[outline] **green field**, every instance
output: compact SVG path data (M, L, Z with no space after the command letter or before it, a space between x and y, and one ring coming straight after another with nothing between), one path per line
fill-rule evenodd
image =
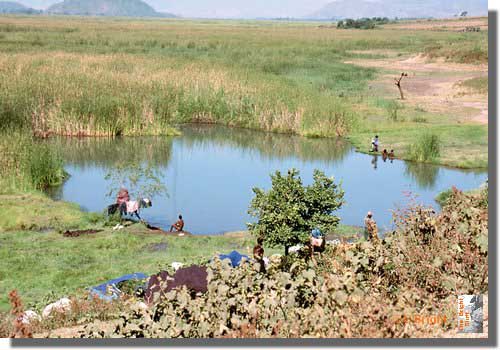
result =
M378 133L385 144L396 148L396 156L403 158L417 131L423 128L437 135L441 141L441 156L431 161L436 163L469 168L487 166L487 126L465 121L451 111L431 112L425 105L416 107L410 101L403 103L396 119L390 116L398 92L369 87L372 81L380 80L383 74L400 72L347 63L359 59L377 62L423 54L430 60L481 65L487 64L487 31L475 33L435 30L404 29L389 25L372 30L339 30L310 22L300 23L245 21L144 20L53 17L0 17L0 123L3 129L31 130L37 135L112 135L175 134L175 124L189 122L205 122L310 136L348 136L361 151L367 151L372 135ZM487 77L466 81L464 85L484 94Z

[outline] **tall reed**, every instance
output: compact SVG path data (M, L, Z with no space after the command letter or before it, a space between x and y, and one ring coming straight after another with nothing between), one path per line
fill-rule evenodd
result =
M407 156L410 160L423 162L430 161L437 159L440 155L441 142L438 135L427 132L425 132L417 136L416 140L408 146L407 152Z
M49 186L60 184L67 175L64 170L61 157L48 144L38 141L24 132L12 132L2 131L0 134L0 193L5 193L19 191L41 190Z

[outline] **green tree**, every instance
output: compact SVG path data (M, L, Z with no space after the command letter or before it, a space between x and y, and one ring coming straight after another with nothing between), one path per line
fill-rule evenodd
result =
M325 233L331 232L339 223L339 218L331 214L343 205L344 191L330 178L326 177L324 173L318 170L314 170L314 183L308 186L304 186L297 170L292 168L285 177L278 171L271 177L272 187L268 192L258 188L253 189L255 196L250 203L249 214L258 219L257 223L248 224L249 229L253 235L264 238L264 242L272 246L285 246L285 255L288 255L288 248L294 245L308 242L312 229L318 228Z

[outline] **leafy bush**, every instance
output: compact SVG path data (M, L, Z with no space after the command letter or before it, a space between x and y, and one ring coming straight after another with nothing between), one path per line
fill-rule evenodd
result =
M453 192L451 189L450 189L440 192L435 198L436 202L442 206L446 205Z
M272 188L267 192L258 188L253 189L255 196L250 205L249 214L259 219L257 223L248 224L251 233L258 237L262 237L266 243L272 246L285 246L285 254L288 254L288 248L296 244L307 242L311 232L314 228L318 228L324 232L332 232L339 222L339 218L331 214L342 206L344 193L340 187L334 183L333 179L327 177L320 170L315 170L313 175L314 181L312 185L304 186L297 170L292 168L285 177L278 171L271 176Z
M441 143L437 135L425 132L419 135L414 143L409 145L407 152L408 157L410 160L426 162L424 161L432 161L440 156L440 149Z
M82 337L260 337L412 337L445 336L447 331L455 327L455 301L457 295L486 293L488 289L488 209L484 201L484 194L465 194L455 189L442 213L437 216L430 207L412 206L395 213L396 229L379 244L373 245L368 242L328 247L318 264L293 265L287 272L279 268L269 268L267 273L260 273L255 265L244 264L234 269L217 259L209 265L208 290L204 295L194 297L185 288L171 291L159 297L160 302L145 310L135 309L124 312L116 329L109 331L90 325L82 333ZM401 322L403 318L421 314L442 316L443 322L438 327L425 324Z

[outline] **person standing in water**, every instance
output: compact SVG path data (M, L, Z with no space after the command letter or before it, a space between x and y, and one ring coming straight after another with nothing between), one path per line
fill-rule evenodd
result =
M394 154L394 150L392 148L391 150L388 155L388 156L391 161L393 160L395 156Z
M385 163L388 157L388 154L387 149L384 149L382 153L382 158Z

